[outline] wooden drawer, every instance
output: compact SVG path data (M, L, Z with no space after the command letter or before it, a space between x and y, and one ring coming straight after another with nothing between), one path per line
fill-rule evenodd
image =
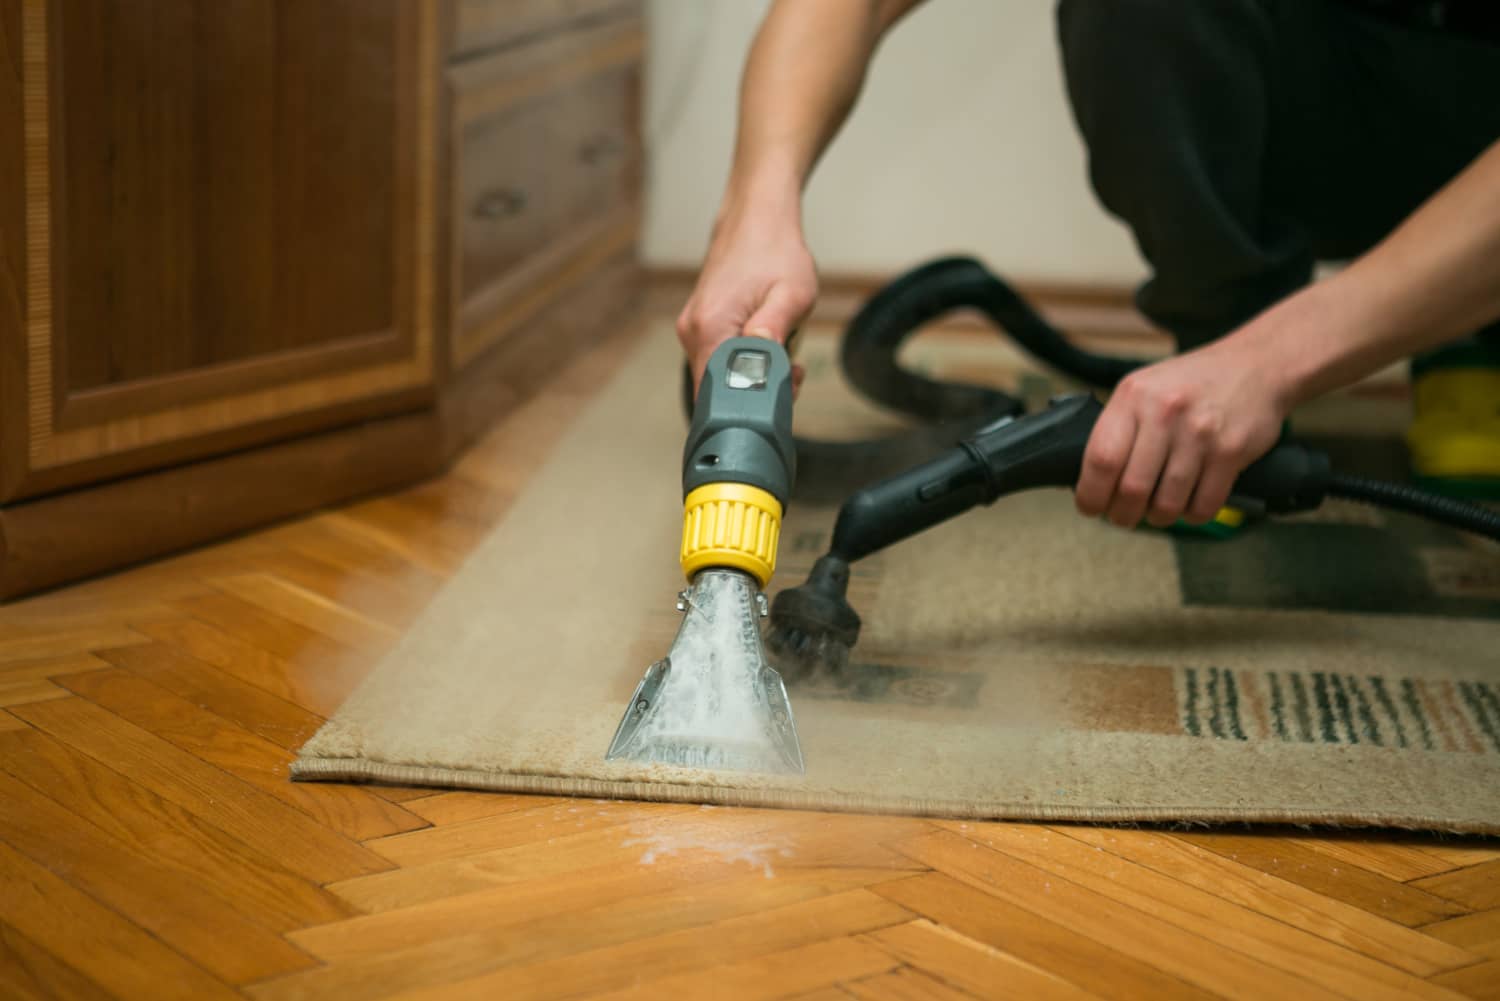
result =
M639 0L453 0L452 54L461 57L508 45L555 31L573 24L636 15L640 8Z
M462 213L459 267L459 293L465 302L498 283L552 239L584 225L629 197L638 169L638 153L628 119L637 72L632 68L611 70L581 82L574 87L478 121L464 130L459 163L458 207Z
M553 46L539 65L535 54L525 61L504 53L490 64L452 71L455 94L452 279L453 362L460 367L497 340L518 320L517 303L579 265L590 253L612 253L619 238L632 239L642 161L637 119L640 79L640 27L635 23L573 34Z

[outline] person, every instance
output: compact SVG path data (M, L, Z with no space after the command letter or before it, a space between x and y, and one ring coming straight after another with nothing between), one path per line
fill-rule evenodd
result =
M1442 475L1446 455L1453 475L1500 477L1500 340L1469 337L1500 318L1500 4L1474 0L1060 0L1057 25L1069 98L1089 155L1090 180L1104 206L1129 226L1152 274L1136 294L1141 312L1176 337L1179 353L1131 373L1112 393L1088 443L1074 498L1081 512L1125 526L1207 522L1219 512L1238 473L1275 443L1292 408L1400 361L1444 346L1464 374L1438 393L1418 392L1411 439L1417 471ZM812 169L849 114L881 38L922 0L775 0L761 25L744 71L733 165L697 284L678 318L677 332L697 378L716 344L740 332L784 341L809 311L817 294L817 271L801 227L801 193ZM1350 262L1330 278L1312 283L1314 264L1324 259Z

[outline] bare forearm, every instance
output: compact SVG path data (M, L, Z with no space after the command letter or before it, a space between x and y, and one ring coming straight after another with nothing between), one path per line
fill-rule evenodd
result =
M1209 519L1227 499L1236 475L1276 442L1288 412L1299 403L1353 382L1405 356L1437 346L1500 319L1500 146L1498 142L1376 247L1337 276L1296 293L1221 340L1132 373L1119 385L1092 433L1075 496L1080 510L1091 516L1104 513L1121 525L1135 525L1143 517L1162 527L1185 515L1195 522Z
M755 40L743 77L735 159L725 199L726 211L753 201L762 212L779 206L793 211L807 176L852 109L876 47L887 30L921 0L778 0L769 12Z
M801 191L812 168L853 107L875 49L886 31L921 0L777 0L769 11L754 42L742 80L739 125L734 164L698 283L677 319L678 335L698 380L714 347L741 333L785 342L812 308L817 294L816 266L801 233Z
M1262 357L1275 359L1287 369L1289 404L1296 404L1350 383L1404 357L1439 346L1500 319L1500 146L1498 142L1429 200L1379 245L1338 275L1286 301L1229 338L1263 342Z

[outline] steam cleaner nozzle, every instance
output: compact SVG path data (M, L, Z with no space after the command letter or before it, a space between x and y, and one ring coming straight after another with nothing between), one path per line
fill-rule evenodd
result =
M711 356L697 394L682 463L684 502L680 561L688 583L677 604L684 617L667 657L650 666L628 705L605 758L688 767L800 773L804 767L800 743L782 679L767 661L759 621L767 612L763 591L774 573L782 518L795 476L795 447L791 432L792 383L790 361L782 345L761 338L737 337L724 342Z

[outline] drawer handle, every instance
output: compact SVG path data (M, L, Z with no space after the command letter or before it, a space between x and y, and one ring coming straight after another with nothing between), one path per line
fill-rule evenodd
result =
M520 214L527 206L527 198L524 191L512 189L498 189L482 193L473 206L472 213L477 219L494 220L513 217Z
M603 134L589 139L580 146L578 153L579 159L586 164L595 165L617 156L623 151L624 145L618 136L611 134Z

